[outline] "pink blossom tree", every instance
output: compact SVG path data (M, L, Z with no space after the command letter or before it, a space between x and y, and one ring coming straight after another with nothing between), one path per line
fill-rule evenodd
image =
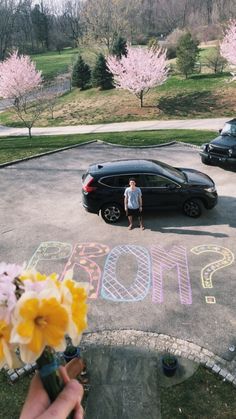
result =
M163 84L167 78L168 72L166 57L166 50L162 50L161 48L153 48L147 49L139 47L137 48L128 47L126 56L122 55L121 59L117 58L114 56L108 56L107 61L107 65L114 78L114 83L117 88L125 89L136 95L140 100L141 108L143 105L143 96L148 92L150 88Z
M13 107L19 118L29 130L29 136L31 139L31 130L36 120L37 120L43 109L43 105L42 96L39 90L42 84L41 72L36 69L35 65L28 56L19 56L17 52L13 52L7 59L0 64L0 97L13 100Z
M220 51L222 56L227 60L230 65L236 66L236 20L231 20L229 26L226 31L225 35L222 42L220 46ZM235 80L236 76L233 72L233 80Z

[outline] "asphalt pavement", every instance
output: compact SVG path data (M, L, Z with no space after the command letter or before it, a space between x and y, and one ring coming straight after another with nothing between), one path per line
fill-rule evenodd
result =
M142 149L117 147L97 142L1 168L0 244L2 261L20 263L26 261L27 265L46 273L57 272L62 278L64 271L73 266L75 279L89 282L93 287L89 300L89 328L82 341L83 351L87 359L91 378L91 385L86 418L129 419L146 417L156 419L160 417L160 355L167 350L176 353L181 367L175 381L168 381L167 385L175 384L193 373L196 368L196 362L211 365L212 369L236 381L236 363L233 352L227 365L228 348L235 343L235 251L236 174L218 167L202 165L197 148L180 144ZM150 158L150 156L176 166L191 167L205 172L214 179L219 193L219 202L214 209L204 212L201 218L191 219L178 212L159 213L145 216L145 230L136 229L128 231L126 218L116 225L108 225L98 216L84 212L81 200L81 176L90 163L121 158ZM226 369L231 366L231 373Z
M87 362L89 377L89 393L86 404L86 419L161 419L160 388L177 384L191 376L201 362L223 378L236 384L236 367L235 352L228 349L236 347L235 332L235 314L233 298L235 291L235 244L234 239L236 200L235 186L236 174L218 168L202 166L196 149L181 145L149 149L134 149L122 148L96 143L24 162L0 169L0 190L2 201L0 205L0 244L2 260L21 263L25 261L30 266L46 272L57 271L61 276L67 267L74 266L75 279L87 281L94 286L89 302L89 328L82 341L82 352ZM217 207L196 220L188 219L181 214L162 213L145 217L146 230L142 232L137 228L128 233L126 219L115 226L107 225L97 216L85 213L81 204L81 175L91 162L127 157L149 157L151 156L174 165L193 167L208 173L216 182L220 198ZM229 117L188 120L143 121L41 128L33 126L32 135L57 135L167 129L197 129L219 131ZM172 379L164 377L161 366L161 355L167 351L177 354L179 366L176 375ZM0 125L0 137L28 135L28 130L24 128L11 128ZM10 101L0 101L0 112L11 105ZM165 257L172 263L165 264Z

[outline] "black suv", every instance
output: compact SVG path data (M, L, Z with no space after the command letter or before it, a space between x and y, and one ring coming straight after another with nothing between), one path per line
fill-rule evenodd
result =
M213 140L209 143L203 145L200 153L202 161L204 164L227 165L236 167L236 119L233 119L227 122L226 122L222 130L220 130L220 135Z
M217 202L217 194L214 182L209 176L194 169L179 168L175 168L159 161L153 160L118 160L116 161L106 162L90 165L87 171L82 177L82 184L83 206L87 211L101 215L107 223L116 223L124 213L124 190L129 184L129 178L134 177L138 186L141 188L143 196L143 207L144 213L146 210L177 209L182 209L186 215L193 217L197 217L201 215L203 205L207 209L213 208Z

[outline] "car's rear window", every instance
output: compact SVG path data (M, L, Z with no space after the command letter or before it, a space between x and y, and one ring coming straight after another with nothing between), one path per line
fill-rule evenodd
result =
M162 169L162 173L160 173L164 176L170 177L171 179L181 183L185 182L186 179L184 174L179 170L175 168L164 163L158 162L158 166Z
M107 186L114 187L115 185L115 177L113 176L109 176L111 177L104 177L100 179L99 183L101 183Z

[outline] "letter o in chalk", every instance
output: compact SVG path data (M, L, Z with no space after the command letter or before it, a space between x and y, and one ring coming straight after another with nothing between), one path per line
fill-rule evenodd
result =
M126 302L133 302L143 300L146 296L150 287L150 256L148 250L141 246L129 245L122 245L120 246L116 246L108 255L105 263L103 276L101 294L102 298L113 301ZM132 284L128 287L126 287L117 280L116 275L116 265L119 258L129 253L135 256L137 261L137 273Z

